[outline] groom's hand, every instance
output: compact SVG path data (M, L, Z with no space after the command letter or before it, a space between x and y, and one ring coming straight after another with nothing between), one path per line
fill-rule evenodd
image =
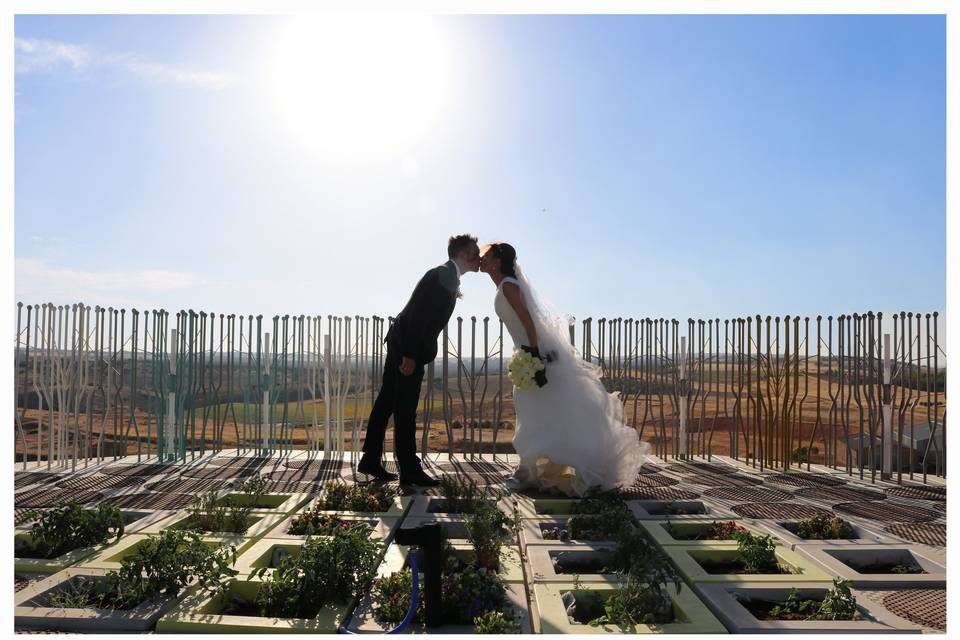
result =
M412 374L415 368L415 362L412 358L406 357L402 357L402 361L399 367L401 374L405 376L408 376Z

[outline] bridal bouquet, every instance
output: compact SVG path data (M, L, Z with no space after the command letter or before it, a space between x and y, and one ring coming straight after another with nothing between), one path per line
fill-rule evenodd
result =
M517 350L508 363L508 379L519 389L525 390L534 388L538 386L537 377L537 373L544 370L545 366L541 359L536 357L526 350Z

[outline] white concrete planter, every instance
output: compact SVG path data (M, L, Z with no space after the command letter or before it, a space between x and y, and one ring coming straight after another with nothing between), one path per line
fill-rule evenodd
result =
M105 570L70 568L48 577L29 586L15 595L15 625L19 627L53 629L64 631L109 633L114 632L141 632L151 629L160 617L177 604L178 598L182 598L189 590L183 590L179 594L162 596L142 603L133 609L123 610L84 608L58 608L47 605L45 594L58 589L73 579L81 577L101 578L107 574Z
M83 560L77 564L78 568L87 568L105 570L119 570L122 565L122 560L136 553L139 545L155 536L155 534L133 534L123 538L116 544L104 549L98 553ZM245 538L230 538L213 536L209 538L203 536L202 541L210 548L215 549L232 544L237 547L239 555L241 547L249 546L252 541Z
M735 559L738 553L736 548L722 545L705 545L700 547L692 547L670 546L663 549L688 583L713 582L756 582L792 584L796 583L829 581L830 577L819 565L808 558L788 549L784 546L776 546L775 553L778 563L791 569L793 573L778 574L709 573L697 560L725 561Z
M309 493L290 492L286 493L267 493L262 495L254 508L256 512L269 513L291 513L310 500L313 496ZM224 504L228 499L239 505L246 505L251 502L247 494L235 492L227 492L217 500L217 504Z
M797 545L827 543L841 546L860 545L893 544L898 542L895 538L876 532L848 519L845 519L852 528L856 537L849 539L811 540L800 537L795 533L797 521L782 521L766 520L757 522L768 532L781 539L795 550Z
M536 545L527 549L532 575L532 580L537 583L571 583L577 576L582 583L605 582L618 579L614 572L601 573L579 572L574 569L560 572L555 563L568 561L575 567L576 563L596 561L609 561L617 545L610 543L594 543L596 544L566 545Z
M732 521L751 532L764 535L768 532L759 521L734 518L728 519L717 519L653 520L641 520L640 525L650 538L654 540L659 546L682 546L689 547L712 546L718 545L736 547L738 542L734 539L720 540L692 540L681 537L673 537L677 535L682 536L706 531L715 522L727 522ZM782 544L782 539L776 541Z
M233 544L239 553L246 549L254 542L267 534L272 530L285 518L285 514L256 512L250 515L250 523L246 531L242 534L224 533L223 534L200 532L202 539L206 542L216 542L222 544ZM189 523L190 515L187 511L181 511L143 530L146 534L157 534L166 529L185 529Z
M897 586L903 588L946 587L946 567L926 556L920 549L907 545L869 545L834 547L828 544L805 544L795 546L796 551L814 560L831 574L851 581L854 587L873 588L888 586ZM926 573L912 574L882 573L867 573L862 567L876 563L891 563L919 565Z
M431 496L416 494L413 498L407 517L430 518L461 518L471 514L464 512L446 510L446 499L438 496ZM496 501L497 507L508 516L512 514L518 502L512 497L507 497ZM487 501L493 502L493 499Z
M466 526L466 519L459 517L412 517L408 515L399 526L402 530L435 523L441 526L443 538L452 544L471 544ZM509 529L502 528L502 539L505 545L517 545L517 536L513 535Z
M344 620L350 605L335 603L324 605L316 617L310 619L266 617L241 615L226 615L222 613L231 597L238 596L251 601L255 598L262 583L233 579L223 594L212 596L199 592L189 596L157 622L157 631L169 633L334 633Z
M368 517L341 514L333 516L341 520L369 524L373 529L372 538L390 542L400 522L400 518L381 518L372 516ZM302 510L286 516L263 537L267 538L289 540L304 540L308 536L287 533L294 519L302 512Z
M568 516L573 515L572 509L574 505L580 503L580 499L570 498L529 498L522 496L516 496L517 506L521 517L527 519L539 519L552 520L558 518L558 516Z
M544 531L556 528L566 529L568 520L574 516L563 516L551 519L537 518L522 518L521 534L526 545L570 545L574 546L596 544L606 542L614 543L613 536L609 536L604 539L590 539L582 538L565 541L557 539L544 539Z
M499 575L506 583L524 583L524 578L522 557L518 545L505 545L501 546ZM386 577L398 571L409 568L409 558L410 546L393 544L387 550L383 563L378 571L378 577ZM457 557L468 564L476 557L472 544L466 543L451 544Z
M763 620L754 616L740 600L754 599L781 602L788 597L791 585L764 583L740 583L718 584L699 583L696 587L698 593L731 633L902 633L914 630L906 621L899 621L897 617L872 602L855 589L851 591L857 600L857 607L864 619L851 621ZM829 582L796 585L801 598L822 598L833 585Z
M324 513L360 517L389 518L387 517L399 518L403 517L407 512L413 501L413 496L394 496L390 501L388 509L384 511L372 512L368 512L344 510L326 510L320 511ZM314 498L301 507L300 510L312 509L323 500L322 495Z
M353 613L347 628L354 633L363 634L382 634L396 627L397 623L381 623L377 621L376 616L377 607L373 602L371 594L366 594ZM518 620L520 627L520 633L530 634L531 630L529 612L526 594L523 583L511 583L506 585L506 595L510 603L514 616ZM409 633L456 634L465 634L474 633L473 625L442 625L438 627L428 628L422 623L411 623L405 631ZM420 588L423 594L423 585L421 580Z
M572 582L534 584L533 589L540 622L541 634L577 634L594 635L655 633L678 634L713 634L727 632L723 626L689 587L684 587L678 592L673 585L668 585L668 593L674 605L675 622L656 625L639 624L631 627L623 627L611 625L592 626L572 621L567 614L562 597L563 592L582 593L586 591L597 591L612 594L620 585L615 581L609 580L602 583L591 584L585 588L575 588Z
M68 567L77 565L94 555L112 547L124 539L125 535L119 540L111 539L107 544L78 548L53 558L22 558L14 556L14 570L19 572L53 574ZM29 541L30 533L16 533L15 538Z
M702 500L680 500L666 501L644 500L631 500L627 503L637 520L702 520L706 518L729 520L740 518L737 514L725 507Z

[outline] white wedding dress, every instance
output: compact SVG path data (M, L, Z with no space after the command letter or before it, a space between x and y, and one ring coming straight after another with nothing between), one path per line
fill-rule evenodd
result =
M513 394L517 418L513 446L521 460L512 480L513 487L533 487L570 495L583 495L590 487L597 486L607 489L633 485L650 449L649 444L640 442L636 430L625 424L622 404L617 393L608 393L601 380L601 369L596 365L585 361L570 343L568 322L539 299L518 267L517 278L506 277L498 287L494 302L495 311L506 327L517 349L530 343L520 319L503 292L503 283L512 282L519 286L537 331L539 352L544 356L549 353L554 359L546 364L547 385L526 390L514 387Z

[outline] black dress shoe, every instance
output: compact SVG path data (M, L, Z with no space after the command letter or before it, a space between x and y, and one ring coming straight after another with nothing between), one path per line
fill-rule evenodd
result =
M373 476L380 481L389 481L397 479L398 476L388 471L379 463L371 463L361 459L357 466L357 470L358 472Z
M439 486L440 482L425 473L421 468L407 473L401 472L400 479L400 484L415 485L425 487L434 487Z

